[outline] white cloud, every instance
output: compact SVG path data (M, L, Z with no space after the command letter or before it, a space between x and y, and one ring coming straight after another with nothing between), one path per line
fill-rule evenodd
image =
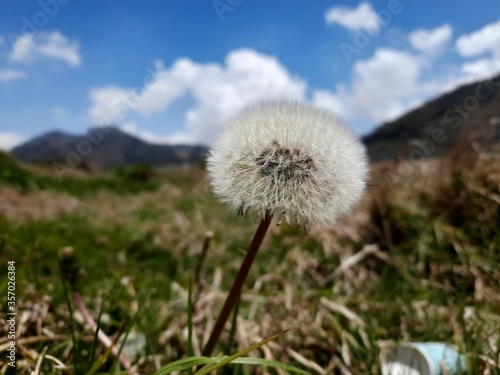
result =
M137 100L131 97L129 101L133 109L142 114L145 115L161 111L168 107L173 101L186 94L187 91L199 77L202 67L188 59L182 59L176 60L171 69L165 70L161 64L157 64L155 75L149 75L149 81L141 88L143 92L138 92Z
M466 57L477 56L488 52L492 53L495 57L500 58L500 21L489 24L479 30L469 34L463 35L456 40L456 48L461 56Z
M22 78L26 77L26 76L25 72L19 70L11 69L3 69L5 70L0 70L0 81L8 81Z
M422 55L417 55L394 49L378 48L372 57L356 62L352 71L351 83L348 87L338 86L331 90L317 90L313 92L312 103L337 112L350 123L356 125L355 129L359 134L372 130L372 126L394 119L431 98L454 89L463 84L491 77L494 73L500 71L500 59L485 58L467 62L453 67L447 75L432 74L428 79L422 80L422 70L427 69L434 69L433 62Z
M139 138L147 142L155 144L170 144L189 143L193 141L189 139L178 139L169 135L161 135L155 134L149 131L140 130L135 122L128 122L119 127L121 130L126 133Z
M144 116L166 111L178 98L189 96L195 103L186 111L181 130L173 134L168 128L160 135L138 129L135 123L126 123L122 129L147 141L159 143L212 143L227 118L247 104L260 99L282 97L304 101L308 82L291 74L275 57L262 54L250 49L241 49L230 52L223 63L200 63L187 59L178 59L169 68L157 63L154 75L145 78L144 87L132 88L112 86L97 88L90 92L91 105L89 116L94 122L111 121L126 121L129 113L134 114L133 121L140 121L137 115ZM428 58L428 54L414 53L388 48L378 48L371 57L356 62L352 67L350 84L311 91L311 103L328 108L340 114L359 133L369 132L373 126L393 119L427 100L466 82L491 76L494 69L500 70L499 61L488 58L451 65L447 74L432 73L434 60ZM418 30L428 33L429 48L419 47L426 52L435 52L451 39L451 28L444 25L432 30ZM421 76L424 70L432 72L424 81ZM414 44L418 45L417 39L414 35Z
M355 74L353 85L353 94L351 106L353 113L359 114L375 121L380 121L400 115L404 109L404 101L418 93L418 83L421 67L419 59L407 53L389 49L377 49L373 58L356 63L354 70Z
M21 36L14 42L12 50L8 56L8 59L12 61L22 62L26 62L33 59L33 52L35 49L34 36L30 34L31 35Z
M13 148L20 144L24 141L24 137L18 134L13 133L9 132L0 132L0 149L2 150L9 151Z
M441 26L431 30L420 29L410 34L409 37L411 43L414 48L427 53L436 53L440 52L446 43L451 39L452 35L452 29L447 23Z
M343 96L337 92L333 92L328 90L316 90L313 92L312 103L320 107L323 107L342 115L343 117L347 117L349 113L348 113L347 97Z
M91 90L89 95L92 103L92 106L89 111L89 116L94 125L99 125L113 122L124 119L129 112L125 104L129 94L129 90L115 86L108 86Z
M381 20L369 3L363 2L356 8L350 8L339 6L333 7L328 10L325 16L326 24L332 24L336 23L345 27L351 30L358 30L363 29L378 30L380 27Z
M143 115L148 115L166 110L175 100L185 95L203 70L202 67L188 59L180 59L174 62L170 69L165 69L161 63L156 64L156 70L148 72L143 79L142 85L135 88L126 88L114 86L109 86L91 90L90 94L90 98L93 104L89 111L89 116L94 123L104 123L122 120L132 111L138 112Z
M456 40L456 47L459 54L464 57L483 57L470 61L465 61L462 65L461 72L464 76L460 78L463 81L468 82L488 78L500 72L500 21L489 24L478 30L469 34L463 35Z
M35 34L25 34L17 38L9 55L8 58L11 61L26 63L30 63L41 57L49 58L63 61L74 67L81 65L81 59L79 53L79 42L71 42L63 35L59 32L54 32L42 32Z
M224 67L210 67L192 87L192 95L198 101L198 105L187 113L187 126L189 133L196 134L198 139L211 142L225 120L246 105L255 101L267 98L285 98L301 100L305 98L306 82L292 76L276 58L258 53L248 48L231 52L226 58ZM217 132L213 132L212 128L217 129Z
M227 118L249 103L266 98L287 98L303 100L307 86L305 82L291 75L281 63L274 57L262 54L250 49L241 49L230 52L223 65L211 63L202 64L186 59L178 59L168 70L157 64L155 75L146 78L144 87L135 89L110 86L91 90L90 97L92 104L89 113L91 120L96 123L125 120L130 111L145 115L164 111L176 100L188 94L195 99L196 105L186 112L184 130L167 138L172 141L212 143Z
M6 39L2 36L0 36L0 43L1 45L4 41Z
M132 122L126 122L128 123L124 123L120 128L123 132L133 135L137 135L138 129L136 123Z
M500 72L500 60L495 58L487 58L483 59L479 59L471 62L467 62L462 65L461 70L468 78L468 80L478 80L490 78L495 73Z
M411 95L415 90L415 86L420 70L420 63L418 58L408 53L391 49L380 48L375 51L374 56L369 59L360 61L355 64L354 71L355 75L354 82L357 91L364 91L372 94L379 91L379 95L396 96L404 96Z
M368 120L373 123L379 123L396 117L404 112L422 93L422 88L419 82L420 73L422 68L422 61L415 56L407 53L391 49L376 49L374 56L370 59L359 61L354 66L351 88L338 87L333 91L322 90L314 92L312 100L314 104L328 108L339 113L345 118L351 121ZM364 131L369 129L356 129Z

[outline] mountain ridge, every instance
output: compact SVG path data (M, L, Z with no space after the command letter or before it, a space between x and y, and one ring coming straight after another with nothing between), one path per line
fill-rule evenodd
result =
M42 134L14 148L11 153L15 158L28 163L43 164L56 162L68 167L88 167L94 169L107 169L130 165L143 164L149 164L155 166L201 162L204 158L208 151L207 147L200 145L187 145L183 144L173 145L154 144L144 141L113 126L101 128L97 127L89 129L85 134L73 134L58 130L52 130Z
M467 137L474 133L476 138L482 138L483 142L495 141L496 136L494 127L491 119L496 117L500 120L500 74L492 78L465 84L458 87L424 103L420 106L409 111L396 119L382 124L369 134L362 137L362 141L366 146L371 160L376 161L393 159L400 155L407 156L412 140L424 142L430 140L436 144L440 144L439 153L444 153L453 147L459 139ZM435 139L438 132L441 136L441 140Z

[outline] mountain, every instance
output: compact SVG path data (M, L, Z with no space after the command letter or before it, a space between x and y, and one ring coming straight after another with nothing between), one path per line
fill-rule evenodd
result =
M393 159L399 155L407 156L415 144L433 142L435 151L431 154L438 154L443 153L452 148L459 140L463 140L473 134L475 139L479 139L486 143L498 141L500 133L500 75L490 79L461 86L405 114L396 120L383 124L372 133L363 137L363 141L367 147L369 155L371 160L386 160Z
M85 166L102 169L146 163L155 166L173 164L193 163L202 161L207 153L207 147L199 145L168 145L152 144L141 140L116 128L93 128L83 135L76 135L53 130L14 148L10 153L21 161L40 164L56 161L70 167L75 166Z
M425 156L438 156L453 148L457 142L473 138L484 143L500 142L500 75L490 79L461 86L456 89L428 102L393 121L385 123L362 139L366 146L371 160L376 161L393 159L400 155L408 158L416 147L425 151ZM31 163L48 163L55 161L70 166L80 165L95 168L108 168L145 163L155 166L199 162L205 158L208 149L204 146L150 144L122 131L117 128L92 128L87 134L77 135L56 131L46 133L13 149L11 153L20 160Z

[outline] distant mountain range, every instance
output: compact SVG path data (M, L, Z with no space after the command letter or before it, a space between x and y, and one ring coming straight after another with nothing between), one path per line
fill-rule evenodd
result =
M52 131L44 134L14 148L10 153L17 158L25 162L38 164L56 162L72 167L77 166L83 166L100 169L105 169L145 163L155 166L201 162L205 157L208 151L205 146L197 145L168 145L152 144L141 140L114 127L112 128L94 128L82 135L76 135L58 131Z
M485 142L499 141L500 135L500 75L491 79L461 86L456 89L428 102L393 121L383 124L370 134L361 138L367 147L371 161L390 160L399 155L407 155L411 150L411 146L423 142L433 142L438 143L437 138L442 141L433 155L438 155L453 147L457 139L463 138L472 131L482 135ZM76 135L58 131L48 132L15 148L11 152L16 158L29 163L49 163L55 161L71 167L77 165L103 169L145 163L155 166L202 162L208 151L204 145L166 145L152 144L141 140L116 128L108 128L107 132L100 128L95 128L83 135Z
M372 133L363 137L363 141L367 147L369 155L371 160L388 160L393 159L398 155L406 155L411 149L410 144L417 142L433 141L438 145L438 137L442 141L436 149L436 155L443 153L453 147L458 139L463 139L469 134L474 133L486 143L498 141L500 129L500 75L490 79L461 86L405 114L396 120L383 124Z

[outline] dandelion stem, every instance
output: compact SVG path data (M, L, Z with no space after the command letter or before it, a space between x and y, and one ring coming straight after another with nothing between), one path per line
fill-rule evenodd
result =
M267 214L261 221L255 233L251 243L229 293L207 343L203 350L203 355L207 357L211 355L217 343L231 312L239 297L244 283L250 270L254 260L261 245L272 219L272 215Z

